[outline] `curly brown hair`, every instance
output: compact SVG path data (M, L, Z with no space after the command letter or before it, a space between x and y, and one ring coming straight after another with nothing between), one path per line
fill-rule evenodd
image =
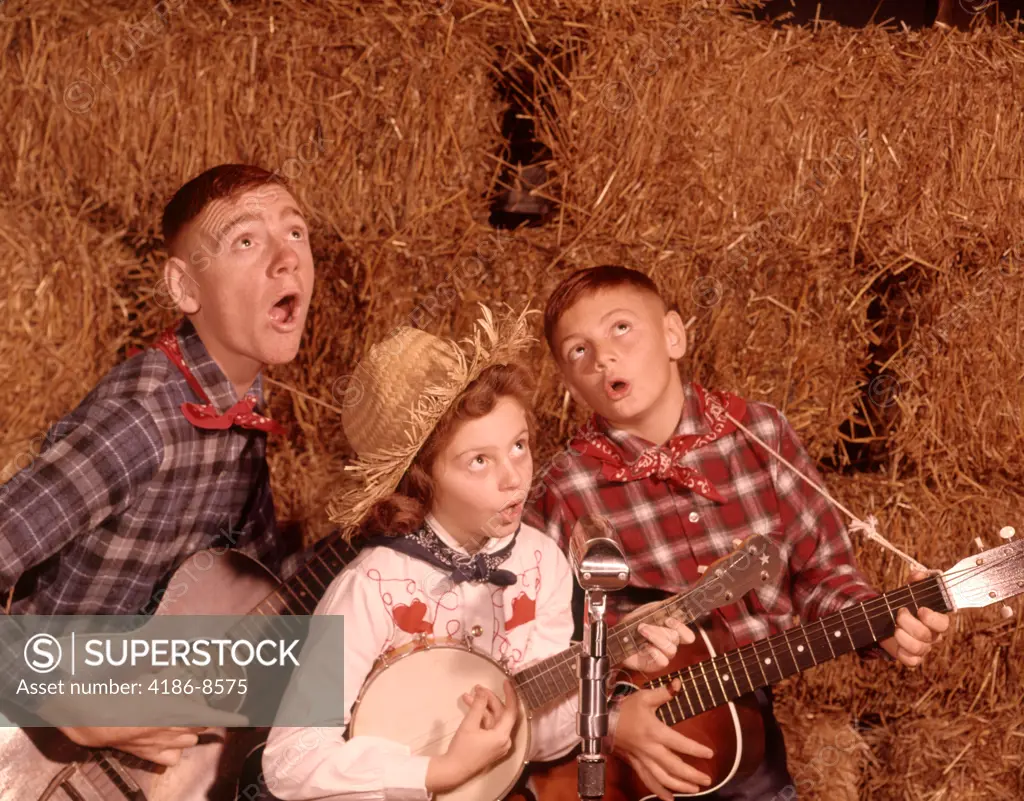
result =
M493 411L500 398L512 398L520 403L526 415L530 438L533 439L535 424L532 412L532 403L535 384L530 372L521 364L512 363L492 366L484 370L459 396L440 420L404 475L394 493L374 505L358 528L363 537L377 534L398 535L412 532L420 527L433 502L434 490L431 472L435 460L449 443L462 423L483 417Z

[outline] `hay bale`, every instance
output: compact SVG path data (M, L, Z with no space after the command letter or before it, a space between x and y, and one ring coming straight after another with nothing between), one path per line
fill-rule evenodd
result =
M47 428L80 401L100 377L116 363L127 340L133 312L140 299L129 277L140 269L133 251L122 241L121 232L96 229L58 202L51 204L13 206L5 203L0 212L0 273L6 292L0 299L3 333L0 337L0 371L11 378L0 389L0 405L5 411L3 440L0 444L0 483L31 462L40 451Z
M448 19L425 6L413 15L396 4L382 3L370 14L340 2L305 8L301 15L275 13L271 5L182 7L173 3L167 13L112 15L63 38L43 36L44 44L33 49L23 37L8 40L25 58L12 61L26 87L22 95L5 93L3 111L8 139L25 145L0 171L7 195L60 194L72 202L92 196L104 199L94 218L150 234L165 202L180 184L214 163L251 160L288 176L323 232L363 246L396 235L436 234L447 231L437 216L482 212L493 166L482 155L497 149L499 105L489 73L491 52L473 34L472 23L451 30ZM60 136L39 136L39 132L59 124ZM30 23L27 14L15 23L24 31ZM31 80L36 74L53 76L48 82Z
M997 263L976 260L973 265L947 270L934 285L918 294L913 305L914 320L901 331L901 346L885 363L886 374L892 381L891 391L880 398L882 404L896 404L888 441L895 459L914 465L922 472L941 484L977 487L997 475L1024 475L1024 341L1024 277L1020 247L1006 251Z
M775 704L776 716L785 734L787 745L787 760L791 777L798 796L802 801L859 801L862 797L859 789L868 765L870 752L863 738L848 713L842 710L821 709L818 705L807 704L790 695L780 695Z
M615 13L594 13L584 4L563 5L526 18L541 54L528 61L541 91L533 107L539 137L551 152L545 193L561 204L557 223L564 239L601 251L645 247L681 255L665 264L684 280L693 260L711 265L703 280L738 287L742 296L759 279L758 296L783 296L774 331L766 328L771 346L753 354L735 315L723 311L722 325L711 330L723 349L734 354L732 369L715 368L713 375L788 408L791 403L779 365L814 371L837 350L842 364L838 393L826 374L796 390L805 405L793 407L814 455L823 456L844 421L846 435L881 450L897 448L900 437L889 438L894 421L869 405L869 382L898 346L896 332L881 318L891 312L890 295L901 292L916 310L934 294L949 300L951 274L962 264L969 274L998 260L999 249L1024 239L1016 228L1024 195L1010 188L1008 177L1019 175L1018 153L1024 126L1013 100L1001 88L1017 60L1012 29L981 26L969 33L893 32L874 27L852 31L830 23L783 31L751 24L716 6L669 4L615 4ZM1004 394L989 393L990 371L965 364L940 385L927 385L925 392L955 391L951 411L986 392L985 420L972 419L964 471L1000 463L1020 440L1019 369ZM802 284L826 288L806 303L847 333L817 341L820 324L787 335L783 320L794 311ZM915 463L938 443L927 439L917 451L896 450ZM1008 289L1002 302L1008 331L1017 318ZM946 448L956 419L951 412L938 432ZM741 379L766 361L773 368L765 377Z

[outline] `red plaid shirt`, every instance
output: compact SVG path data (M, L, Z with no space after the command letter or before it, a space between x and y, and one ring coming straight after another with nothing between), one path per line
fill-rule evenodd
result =
M821 477L784 416L769 404L748 402L727 393L710 393L695 383L684 386L684 408L674 435L696 436L695 445L676 462L705 476L719 495L686 489L655 476L620 483L606 478L600 459L579 452L587 439L616 448L629 466L655 445L641 438L613 428L596 414L539 477L525 522L549 533L565 550L574 523L585 514L599 514L607 518L617 531L631 567L630 587L659 589L674 594L684 590L699 577L698 566L706 566L733 551L733 540L759 534L771 536L788 568L777 587L764 588L721 610L739 646L793 626L795 614L806 622L878 595L855 565L847 530L830 503L723 416L725 409L820 486ZM608 599L611 620L652 598L639 598L628 589Z

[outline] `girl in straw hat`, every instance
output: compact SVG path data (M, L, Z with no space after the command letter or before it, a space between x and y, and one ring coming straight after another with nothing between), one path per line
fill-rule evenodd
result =
M473 337L464 347L412 328L401 328L372 348L352 377L342 425L359 458L347 469L351 480L331 504L332 517L349 536L359 533L369 545L329 587L315 614L345 615L344 696L349 709L379 656L423 637L472 639L475 647L504 662L511 672L568 648L573 630L571 569L554 540L519 521L532 476L531 376L515 357L530 344L525 313L499 330L486 307ZM357 736L346 740L341 728L317 728L312 749L306 728L274 728L262 758L267 787L279 798L423 799L457 787L508 753L518 711L512 683L506 681L503 698L479 686L462 696L468 710L445 753L429 757L412 753L406 746L377 737ZM532 718L530 760L548 760L568 752L577 741L575 697ZM641 630L653 645L633 658L633 668L663 667L673 655L681 634L677 629L652 626Z

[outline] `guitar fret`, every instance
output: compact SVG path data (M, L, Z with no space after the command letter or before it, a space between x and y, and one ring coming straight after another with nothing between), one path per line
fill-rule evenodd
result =
M748 691L753 691L756 686L751 678L741 651L737 651L740 657L738 661L744 672L747 683Z
M685 697L689 713L688 717L696 716L696 709L694 706L687 687L687 683L682 676L680 670L678 678L679 678L681 687L680 692ZM677 694L675 698L680 698L679 694Z
M756 642L746 647L748 648L742 650L745 650L753 654L754 660L761 671L764 681L763 685L759 686L769 686L771 683L764 669L764 665L762 664L756 649Z
M885 602L889 617L891 618L894 625L896 621L896 616L893 612L892 608L889 602L888 594L887 593L882 596Z
M829 647L830 652L833 658L837 657L835 651L832 645L831 638L829 637L829 633L824 624L824 619L820 619L819 622L823 633L825 637L825 640Z
M674 725L684 719L683 709L677 695L675 696L666 703L670 717L669 725Z
M868 626L868 631L870 632L873 642L878 642L879 638L875 632L873 627L871 624L871 619L867 612L865 604L858 604Z
M908 585L906 589L909 593L911 599L911 603L913 608L909 610L912 614L916 616L920 605L919 604L914 594L913 585Z
M724 675L724 680L727 684L726 694L727 700L731 700L742 694L736 680L735 675L726 655L717 657L715 661L722 663L716 668L720 670L720 677Z
M701 672L701 677L710 697L712 702L711 706L712 708L719 705L724 702L724 688L722 688L723 696L723 701L716 700L714 694L714 686L708 678L704 665L705 665L704 661L697 664Z
M801 668L799 661L798 661L789 638L787 632L783 632L780 636L782 640L785 644L789 653L789 657L793 668L786 670L786 675L792 675L799 672Z
M306 583L302 579L301 571L294 576L294 580L301 585L303 589L302 593L310 598L315 600L315 596L311 591ZM300 599L304 615L305 614L312 614L313 609L310 609L307 602Z
M767 650L767 656L757 652L757 643L753 643L754 651L758 658L762 671L766 676L768 684L774 683L785 677L778 664L777 658L769 639L761 641ZM774 679L768 678L768 671L772 671L775 675Z
M700 685L697 681L694 672L694 665L690 665L686 669L689 675L690 681L694 691L694 693L700 705L700 711L703 712L712 707L710 707L705 705L700 692Z

